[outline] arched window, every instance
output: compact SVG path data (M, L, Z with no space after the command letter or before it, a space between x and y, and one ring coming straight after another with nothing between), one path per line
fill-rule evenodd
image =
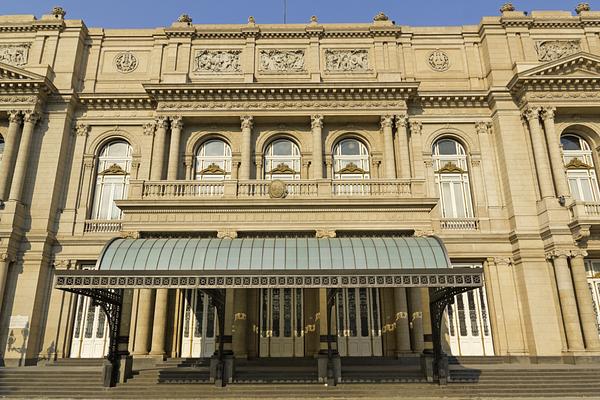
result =
M434 143L433 150L433 158L435 174L435 178L440 198L442 214L442 218L469 218L473 217L473 213L470 188L466 153L463 146L455 140L449 139L440 139Z
M277 139L269 144L266 149L264 157L264 178L270 180L274 179L291 180L300 179L300 151L297 145L289 139Z
M217 180L230 179L231 175L232 157L231 148L228 143L222 140L208 140L201 145L196 153L195 174L197 180Z
M597 180L594 168L594 163L591 150L587 142L580 137L572 134L566 134L561 137L561 143L563 150L563 160L567 173L567 178L569 183L571 194L575 200L594 202L600 199Z
M3 136L1 134L0 137L0 161L2 161L3 157L4 150L5 146L5 141Z
M92 219L109 220L116 219L120 219L122 214L121 210L115 205L115 201L126 198L128 190L130 176L132 157L132 147L125 140L115 140L105 145L101 150L98 159L96 174L96 183L93 206Z
M356 139L350 138L341 140L334 146L333 153L333 173L334 179L367 179L370 177L369 158L368 148L360 141Z

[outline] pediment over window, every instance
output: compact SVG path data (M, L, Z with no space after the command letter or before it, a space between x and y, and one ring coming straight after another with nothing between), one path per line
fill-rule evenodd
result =
M40 90L47 93L53 92L56 90L54 86L47 77L28 71L24 69L3 63L0 63L0 93L10 90L11 93L18 92L24 93L25 92L39 92Z
M549 62L516 74L510 82L508 86L511 91L517 91L522 88L544 84L548 84L563 85L567 86L571 85L590 84L600 83L600 56L595 55L583 52L580 52L561 59Z

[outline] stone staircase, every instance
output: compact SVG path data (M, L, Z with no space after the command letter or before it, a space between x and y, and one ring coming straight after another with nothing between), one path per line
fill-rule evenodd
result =
M311 358L286 359L237 360L234 383L224 388L217 388L209 384L208 359L172 359L137 370L127 383L108 389L102 386L102 360L64 360L44 366L13 368L0 368L0 397L37 398L111 398L128 399L203 398L259 399L278 398L314 398L325 397L335 399L381 398L401 396L405 398L430 397L434 398L527 397L557 398L574 397L598 397L600 393L600 365L528 364L505 364L489 360L469 359L451 363L450 385L442 386L425 382L418 370L418 358L409 361L381 358L342 358L343 383L335 387L327 387L317 383L316 360Z

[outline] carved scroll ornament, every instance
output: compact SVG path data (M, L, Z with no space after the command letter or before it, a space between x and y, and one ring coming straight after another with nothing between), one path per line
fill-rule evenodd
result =
M544 41L535 43L539 61L553 61L581 51L580 42L579 40L572 40L564 41L555 40L551 41Z
M0 62L18 67L27 64L29 48L31 44L25 43L20 44L0 45Z
M124 73L129 73L134 71L138 66L138 60L136 56L131 52L122 52L117 54L114 60L115 67L119 72Z
M260 50L260 71L273 71L277 72L292 71L304 71L305 55L304 50Z
M364 49L348 49L344 50L326 50L325 54L326 64L326 71L363 71L368 70L369 66L368 61L368 50Z
M201 50L196 52L194 59L194 72L241 72L241 68L240 57L241 51L237 50Z

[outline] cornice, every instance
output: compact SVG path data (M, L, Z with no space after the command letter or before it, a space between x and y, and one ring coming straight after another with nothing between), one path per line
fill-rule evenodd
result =
M78 100L81 105L89 109L138 109L147 110L156 108L156 104L148 95L143 93L139 94L123 94L101 93L99 94L80 94Z

